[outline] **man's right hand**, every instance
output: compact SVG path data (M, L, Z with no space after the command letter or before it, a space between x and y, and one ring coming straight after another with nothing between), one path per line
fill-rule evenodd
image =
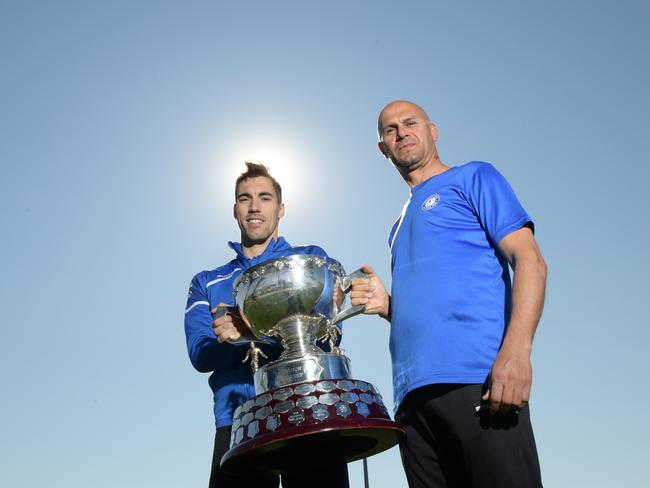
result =
M365 305L364 314L377 314L390 322L390 296L380 279L371 266L365 264L360 268L369 276L368 280L360 278L351 281L352 288L350 294L351 306L361 305Z
M237 313L229 312L224 315L215 319L212 324L213 331L219 342L224 342L230 340L236 340L244 336L248 335L248 329L243 320ZM218 306L211 310L211 313L215 313L222 308L228 308L228 304L220 303Z

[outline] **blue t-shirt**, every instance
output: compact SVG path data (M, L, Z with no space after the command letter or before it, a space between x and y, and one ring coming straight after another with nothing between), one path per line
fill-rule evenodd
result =
M498 242L508 234L532 222L503 176L489 163L471 162L435 176L411 189L411 196L390 234L392 281L392 311L390 341L396 407L409 391L424 385L446 383L473 384L484 383L499 350L510 315L511 284L507 261L497 248Z
M236 258L222 266L215 269L201 272L194 277L190 286L185 314L185 329L188 352L193 365L199 372L211 372L208 382L213 392L215 421L217 428L231 425L234 410L255 394L253 375L250 362L241 363L249 349L248 344L233 345L227 342L219 343L212 329L213 320L211 310L222 302L234 306L233 285L236 278L246 269L260 263L283 256L295 254L309 254L327 256L324 250L317 246L305 246L293 247L282 237L271 241L261 255L251 258L246 257L239 243L228 243L236 253ZM267 360L262 357L261 364L277 359L282 350L280 344L272 345L258 344L267 356ZM320 347L327 349L326 345L319 342Z

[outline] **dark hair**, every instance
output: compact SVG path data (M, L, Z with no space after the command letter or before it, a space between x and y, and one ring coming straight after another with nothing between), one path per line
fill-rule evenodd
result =
M280 184L270 175L268 167L260 163L254 163L250 161L244 161L248 169L237 178L235 186L235 199L238 195L238 187L241 182L250 178L263 177L269 178L273 185L279 203L282 203L282 190Z

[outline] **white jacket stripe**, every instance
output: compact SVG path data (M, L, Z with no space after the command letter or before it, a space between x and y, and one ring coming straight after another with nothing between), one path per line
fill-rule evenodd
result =
M199 301L195 302L191 305L185 310L185 314L186 314L194 308L199 305L205 305L209 307L209 302L205 301Z
M221 276L211 281L206 284L206 289L212 285L219 282L223 281L229 278L236 272L241 270L241 268L237 268L230 273L231 274Z

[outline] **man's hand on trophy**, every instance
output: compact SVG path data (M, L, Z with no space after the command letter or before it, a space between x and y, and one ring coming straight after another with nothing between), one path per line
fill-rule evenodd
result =
M345 294L341 288L341 284L339 279L337 276L333 291L333 297L337 312L340 311L345 298Z
M351 285L352 287L350 295L352 306L361 305L365 305L365 314L377 314L385 319L390 321L390 296L380 279L371 266L364 264L360 269L369 276L368 280L359 278L352 280Z
M243 320L239 314L231 311L229 306L221 302L218 306L211 310L216 318L214 320L212 324L213 331L219 342L232 341L240 339L243 336L247 335L248 330ZM227 310L225 314L222 311Z

